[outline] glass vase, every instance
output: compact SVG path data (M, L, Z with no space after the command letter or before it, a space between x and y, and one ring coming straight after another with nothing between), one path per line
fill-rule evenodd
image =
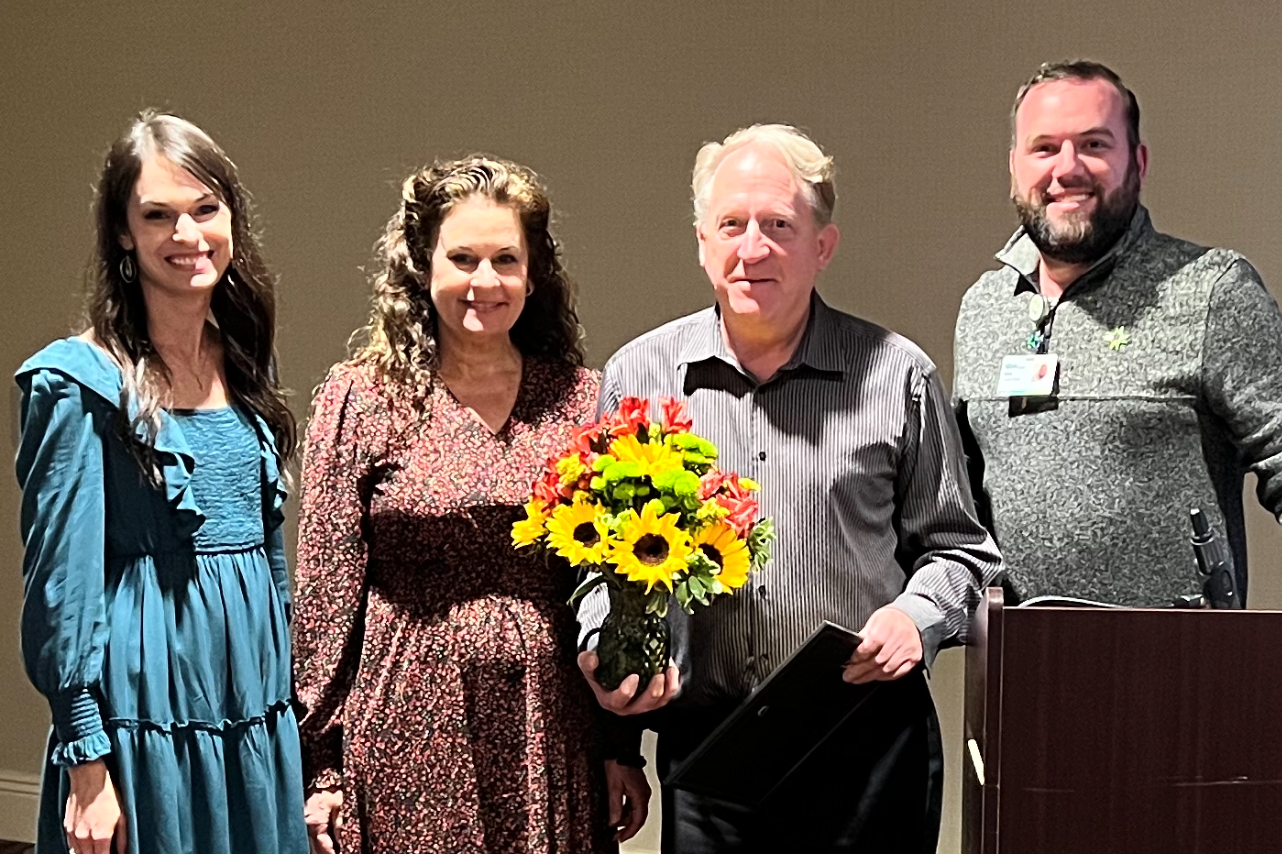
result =
M646 596L632 587L620 588L609 586L610 609L600 629L596 651L599 661L595 676L597 683L608 690L613 690L630 674L636 673L640 676L639 691L648 684L654 675L664 672L669 662L670 635L668 623L663 616L646 612Z

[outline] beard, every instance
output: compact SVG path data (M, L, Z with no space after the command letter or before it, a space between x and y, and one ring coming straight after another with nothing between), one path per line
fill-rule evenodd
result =
M1138 166L1133 157L1122 185L1106 196L1096 182L1070 189L1092 192L1098 201L1094 213L1070 215L1053 224L1047 213L1048 200L1044 191L1032 190L1026 198L1013 193L1012 198L1025 232L1044 257L1067 264L1089 264L1099 260L1115 245L1128 228L1139 202L1140 178Z

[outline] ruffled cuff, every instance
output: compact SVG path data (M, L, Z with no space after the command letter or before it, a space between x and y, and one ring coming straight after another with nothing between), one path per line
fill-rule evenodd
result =
M78 690L56 695L50 698L50 702L54 728L58 743L52 754L52 760L56 765L67 766L80 765L111 753L111 743L103 727L102 716L96 699L87 687Z
M262 417L255 414L255 423L259 436L260 454L264 477L265 507L265 523L269 531L279 528L285 523L284 506L288 498L288 492L286 488L283 463L270 428Z

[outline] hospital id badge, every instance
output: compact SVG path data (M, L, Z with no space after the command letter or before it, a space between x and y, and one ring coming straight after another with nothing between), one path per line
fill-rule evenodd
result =
M996 392L997 396L1010 398L1019 397L1048 397L1054 392L1058 366L1058 356L1051 354L1014 354L1005 356L1002 361Z

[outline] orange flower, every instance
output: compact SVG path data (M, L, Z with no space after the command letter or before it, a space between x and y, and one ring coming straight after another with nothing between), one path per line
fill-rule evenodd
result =
M533 494L535 498L548 506L558 503L562 500L571 498L573 493L573 484L562 484L560 474L557 469L557 460L553 458L548 461L545 467L545 472L533 485Z
M746 538L750 533L753 526L756 522L759 506L754 498L741 501L733 507L726 501L718 501L730 511L724 522L732 527L739 536Z
M620 402L617 412L608 419L608 434L612 437L628 434L636 435L641 428L648 425L648 400L634 397L627 397Z
M752 492L740 479L736 473L722 474L716 493L711 497L728 511L725 522L731 526L740 537L746 538L756 520L760 505Z
M574 427L569 448L579 454L589 466L591 461L603 450L605 444L602 440L600 425L591 425Z
M717 493L725 479L725 474L714 468L708 471L701 477L699 490L697 495L700 500L707 500Z
M674 398L666 397L660 397L660 403L662 408L664 429L666 433L683 433L690 432L694 422L685 413L685 402Z

